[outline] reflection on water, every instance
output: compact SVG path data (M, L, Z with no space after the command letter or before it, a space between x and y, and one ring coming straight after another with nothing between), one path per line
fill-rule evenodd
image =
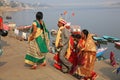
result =
M63 13L66 9L67 13L66 16L64 16L67 21L72 23L72 25L80 25L82 29L86 28L87 29L91 32L96 34L101 37L101 36L106 35L114 36L115 37L120 38L120 21L119 23L120 19L120 9L91 9L87 8L89 9L73 8L50 8L44 9L45 8L41 9L29 10L20 11L16 12L6 13L7 16L8 14L12 16L12 20L8 20L11 21L16 22L17 26L24 25L30 25L35 18L35 15L37 11L42 11L44 14L44 20L49 30L54 29L52 28L56 29L58 28L57 25L58 18L59 18L61 13ZM110 51L116 52L115 53L117 59L120 58L120 49L116 48L114 45L114 43L109 43L106 45L102 45L104 48L104 46L106 47L107 45L108 49L104 55L105 56L108 58L109 58L109 55ZM74 12L75 14L75 16L70 15Z

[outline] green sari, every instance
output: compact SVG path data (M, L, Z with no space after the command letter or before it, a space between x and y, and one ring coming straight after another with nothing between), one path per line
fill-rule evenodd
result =
M36 35L34 39L35 40L33 40L29 42L28 51L25 57L25 63L32 65L36 64L34 63L40 64L44 62L45 60L46 54L47 54L49 50L48 51L49 47L49 31L47 30L45 25L43 21L43 24L38 24L40 23L36 20L33 21L36 23L37 29ZM31 34L33 30L31 28Z

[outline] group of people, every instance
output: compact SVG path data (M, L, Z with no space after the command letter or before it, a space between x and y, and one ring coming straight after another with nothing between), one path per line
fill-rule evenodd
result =
M79 27L80 26L74 26L72 27L69 25L67 23L63 18L61 18L58 20L58 24L57 24L59 28L57 32L57 34L55 42L55 49L56 47L57 54L55 54L54 59L56 61L53 66L60 70L64 73L69 73L73 75L77 75L81 80L83 79L84 80L90 79L91 80L95 80L95 77L98 75L93 71L96 58L96 46L92 38L93 35L86 29L81 30ZM49 32L47 29L43 20L43 13L41 12L37 12L36 16L36 20L33 21L31 31L28 39L29 45L28 51L25 57L25 63L28 64L32 65L31 68L31 69L35 69L39 66L38 65L42 66L46 66L46 55L49 51L49 45L50 39Z
M68 29L67 23L64 19L60 18L58 21L58 27L59 27L56 38L55 45L57 53L56 55L55 53L54 59L55 61L54 66L58 69L62 71L64 73L69 73L76 76L78 78L85 80L89 79L91 80L95 80L95 79L97 76L96 72L93 71L96 58L96 45L92 37L93 37L93 33L92 35L87 29L83 29L82 32L79 26L70 26Z
M96 48L96 44L93 39L93 36L95 35L92 34L86 29L81 30L80 26L76 26L76 25L71 26L65 19L61 18L59 18L57 26L58 26L58 30L56 35L55 44L55 51L58 52L54 55L53 60L55 61L53 66L58 69L62 71L64 73L68 73L72 75L73 75L81 80L95 80L97 76L98 76L96 72L94 72L94 67L96 59L96 54L97 50ZM25 57L25 63L31 65L31 69L36 69L39 65L42 66L46 66L46 56L49 51L50 35L48 30L43 20L43 13L41 12L37 12L36 15L36 20L33 21L32 26L30 30L30 34L28 38L28 51ZM0 36L7 36L8 32L4 30L3 25L3 19L0 15ZM113 52L111 52L111 54L110 58L112 66L115 66L116 64ZM0 55L2 54L1 43L1 39L0 42Z

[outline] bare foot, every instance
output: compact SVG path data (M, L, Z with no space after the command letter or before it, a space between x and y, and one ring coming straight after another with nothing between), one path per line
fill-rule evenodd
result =
M45 61L44 63L40 64L40 66L46 66L46 65Z
M37 67L37 65L34 65L30 68L32 69L36 69Z

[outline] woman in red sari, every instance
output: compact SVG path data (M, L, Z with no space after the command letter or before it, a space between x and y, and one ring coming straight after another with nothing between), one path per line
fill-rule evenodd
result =
M70 73L70 74L74 74L77 68L78 62L78 55L80 52L79 44L80 46L81 44L81 42L80 37L81 39L80 31L81 31L79 26L75 26L71 27L73 28L71 32L72 32L72 34L69 41L69 47L66 54L66 57L72 64L73 65L71 70Z
M79 49L81 34L80 36L80 32L73 32L71 37L70 38L70 48L71 54L69 58L69 61L73 64L72 69L70 73L73 74L76 70L78 63L78 55L80 52L80 47Z
M114 52L111 51L110 54L110 62L113 67L114 67L118 64L117 63L115 59L115 55Z

